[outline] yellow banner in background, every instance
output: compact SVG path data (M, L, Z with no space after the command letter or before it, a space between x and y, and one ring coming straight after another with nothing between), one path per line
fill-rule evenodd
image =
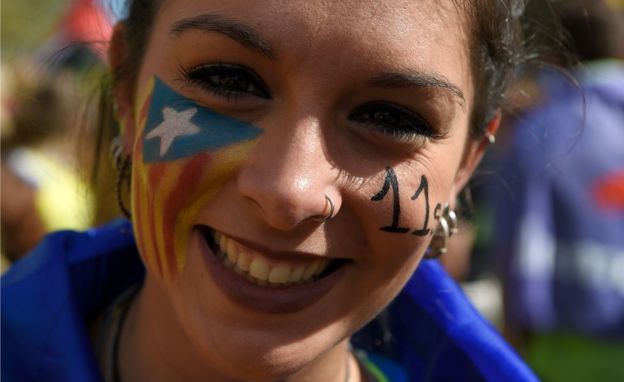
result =
M609 7L617 9L624 10L624 0L606 0L606 4L607 3Z

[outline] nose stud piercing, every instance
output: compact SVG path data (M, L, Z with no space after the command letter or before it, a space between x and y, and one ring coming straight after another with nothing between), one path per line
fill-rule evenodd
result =
M318 222L325 222L333 217L334 211L334 205L331 199L326 195L325 194L325 199L326 203L325 206L324 211L327 210L327 205L329 205L329 213L326 215L316 215L312 217L312 219Z

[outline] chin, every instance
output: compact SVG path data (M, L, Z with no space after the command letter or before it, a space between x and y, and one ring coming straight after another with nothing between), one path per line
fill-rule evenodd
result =
M294 336L291 343L281 343L276 339L280 337L280 333L254 333L248 330L241 330L237 333L232 333L225 339L218 339L210 338L197 344L206 361L215 365L220 374L236 380L263 382L282 380L303 370L307 367L317 362L323 362L324 356L329 355L346 336L343 330L329 327L306 338ZM216 341L220 345L213 345Z
M367 280L357 280L354 262L336 260L333 267L328 267L305 283L286 284L281 290L277 287L267 288L244 279L220 262L219 252L201 230L194 230L183 271L167 281L166 288L178 319L199 358L195 361L209 366L216 374L236 380L255 381L272 381L281 380L319 362L323 363L330 358L337 346L374 316L382 302L383 292L375 297L367 293L366 305L348 297L365 294ZM267 309L264 303L259 309L250 296L264 301L276 295L280 303ZM242 298L230 289L244 288ZM306 304L302 305L295 301L299 298L305 299ZM224 288L219 282L228 284Z

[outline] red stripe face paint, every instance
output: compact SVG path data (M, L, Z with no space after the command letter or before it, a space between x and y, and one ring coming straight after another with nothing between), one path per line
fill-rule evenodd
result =
M191 231L199 213L218 191L220 187L241 164L247 151L262 130L250 124L218 113L180 95L159 79L154 77L148 84L137 115L138 132L134 147L133 162L133 214L137 244L146 263L152 266L166 278L184 267Z

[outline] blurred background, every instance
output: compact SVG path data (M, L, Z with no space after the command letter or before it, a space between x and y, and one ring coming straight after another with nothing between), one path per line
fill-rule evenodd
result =
M529 1L526 35L531 43L544 47L533 53L556 65L538 64L523 71L517 84L511 91L496 144L491 147L469 189L462 194L462 229L441 261L480 310L496 326L545 381L624 381L624 0ZM107 149L114 131L99 137L94 129L99 88L106 73L105 54L113 20L123 16L123 0L4 0L1 4L1 212L1 250L3 271L34 247L48 231L63 229L84 229L121 216L115 199L115 172ZM552 12L556 13L561 24L552 22Z
M105 71L105 54L115 10L120 8L118 3L104 4L96 0L12 0L2 2L1 45L2 68L1 77L1 234L2 264L3 268L29 251L46 232L62 229L82 229L107 221L118 215L114 200L114 173L103 166L97 175L98 182L91 184L91 165L95 160L96 139L94 130L97 102L97 92ZM102 161L109 160L103 155Z

